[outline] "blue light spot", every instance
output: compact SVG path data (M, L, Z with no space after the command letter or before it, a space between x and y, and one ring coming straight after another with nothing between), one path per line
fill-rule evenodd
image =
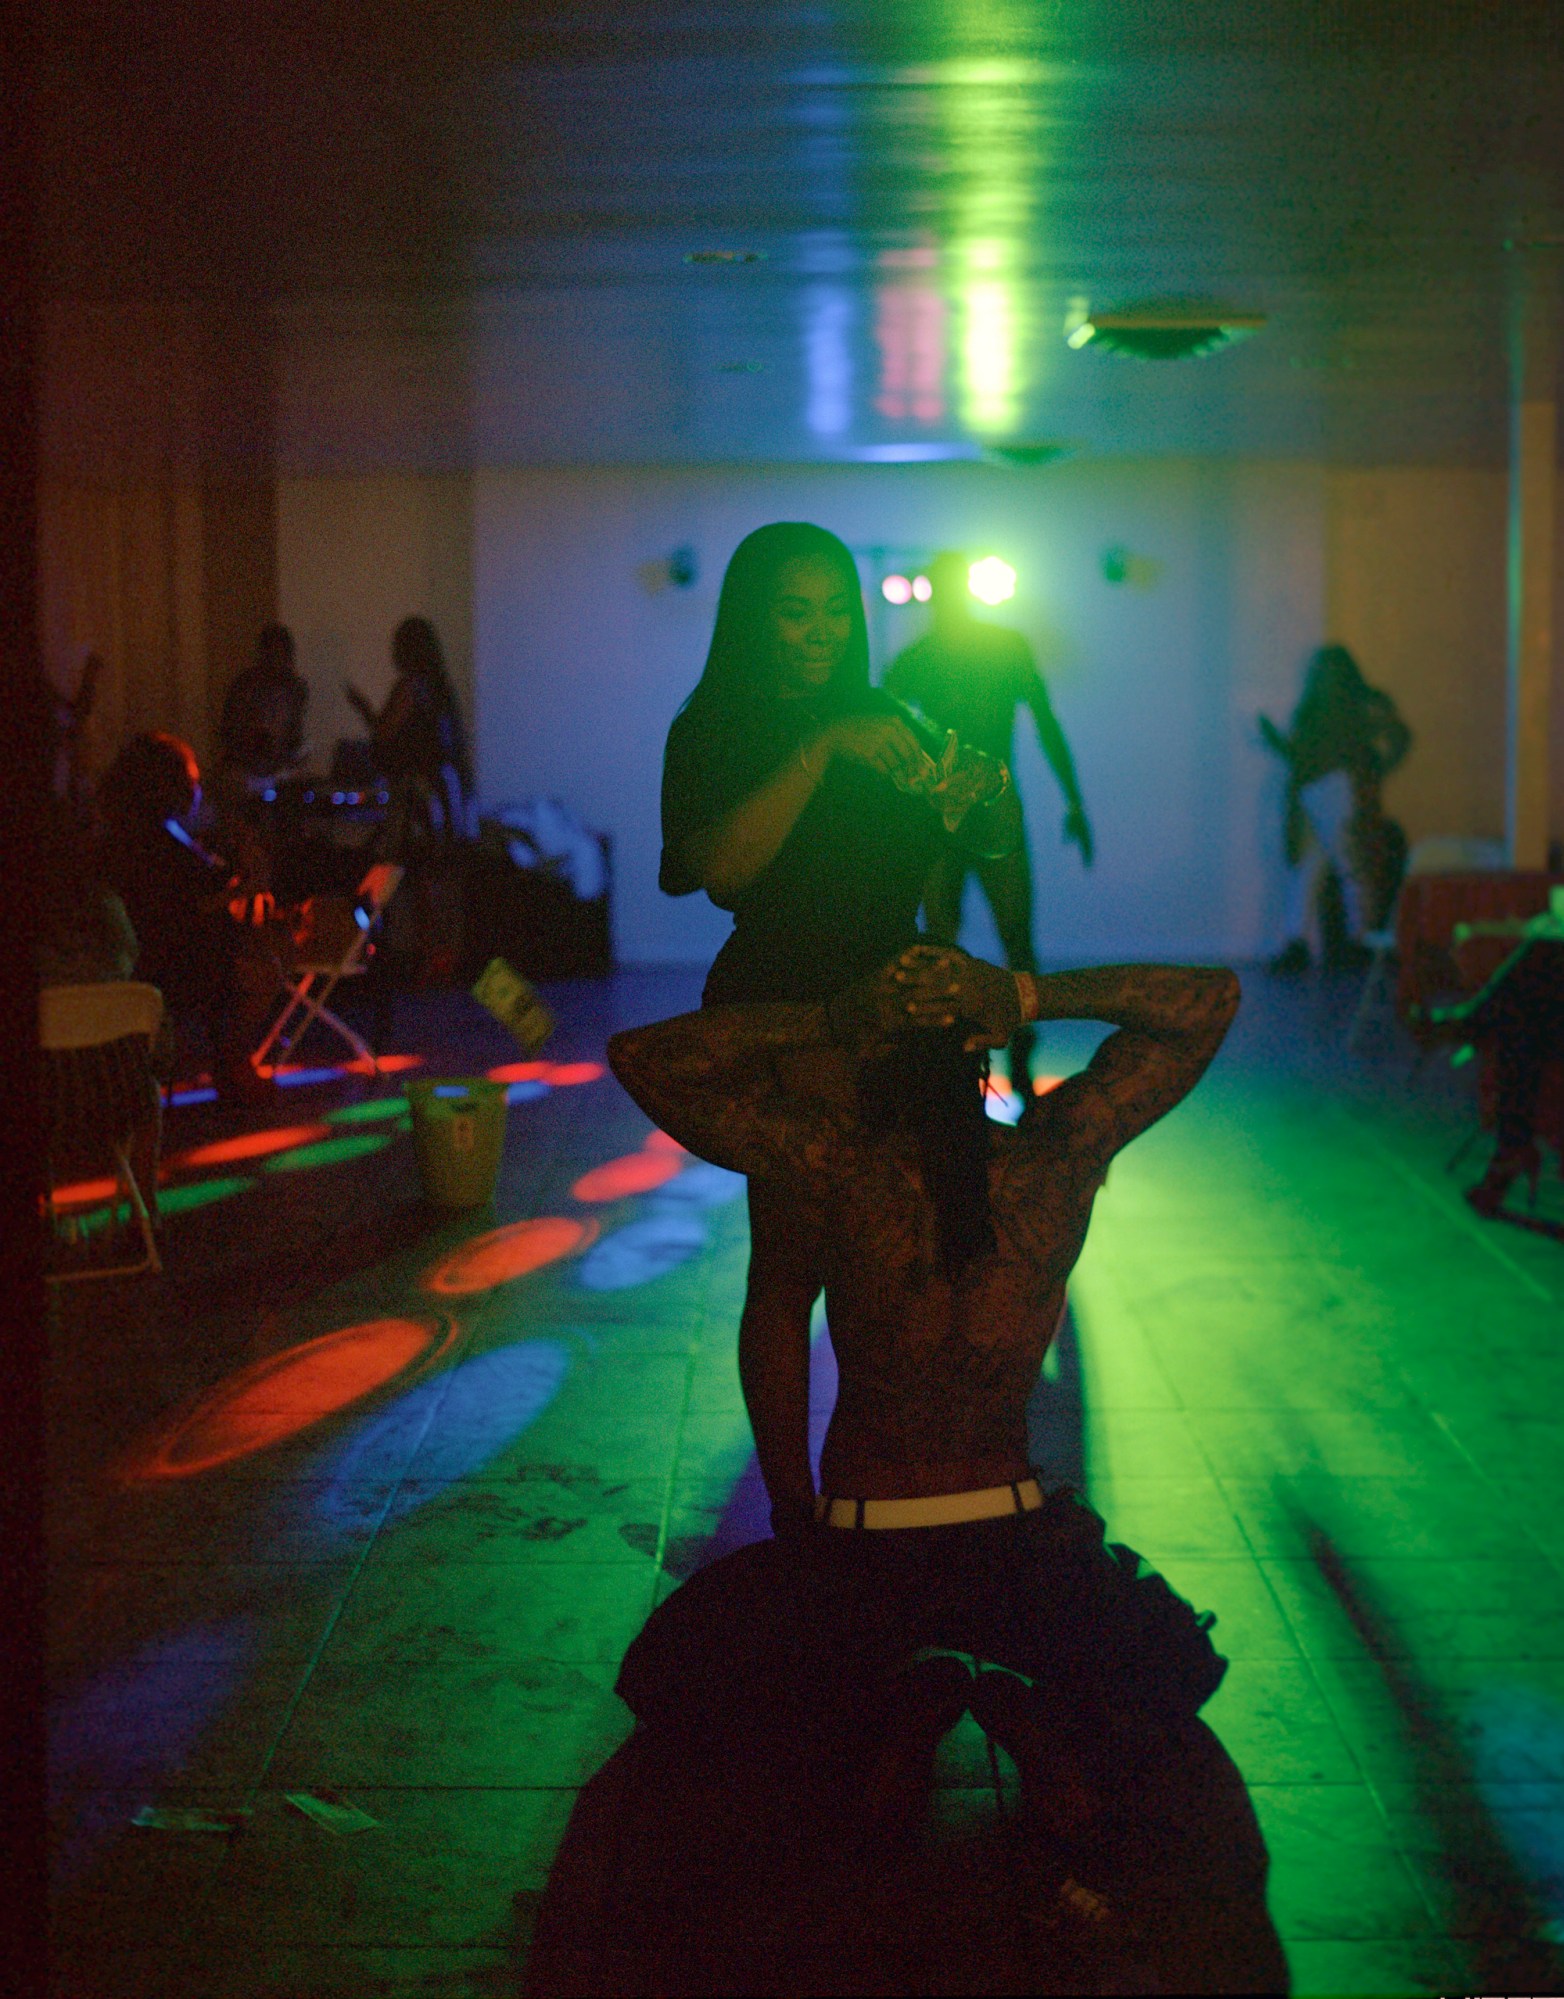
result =
M671 1207L630 1224L599 1241L577 1265L577 1284L588 1291L616 1291L645 1283L670 1272L703 1250L710 1239L705 1224L697 1214Z
M337 1080L343 1072L338 1067L322 1067L275 1074L272 1080L281 1087L293 1087L317 1084Z
M518 1081L509 1086L506 1095L507 1104L527 1102L548 1096L551 1092L550 1085L543 1081L534 1079Z
M569 1372L571 1354L561 1343L531 1339L471 1357L446 1372L421 1383L356 1422L324 1450L295 1489L306 1527L334 1529L348 1539L374 1532L386 1481L408 1478L412 1485L399 1485L384 1520L402 1519L436 1496L436 1489L478 1470L519 1435L554 1399Z
M173 1091L170 1095L170 1103L175 1106L197 1105L216 1101L218 1093L216 1088L208 1086Z

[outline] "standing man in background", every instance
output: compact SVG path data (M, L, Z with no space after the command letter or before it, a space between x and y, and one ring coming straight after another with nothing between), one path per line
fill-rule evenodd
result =
M974 617L965 556L945 551L930 563L932 626L925 636L896 656L885 678L885 691L923 712L931 721L1008 766L1012 761L1016 709L1022 702L1031 708L1044 754L1067 802L1062 836L1079 847L1084 865L1091 866L1094 847L1071 752L1028 644L1021 634ZM1033 938L1033 887L1025 831L1018 847L1000 859L976 859L947 840L927 877L923 899L928 937L934 942L953 946L957 941L967 872L974 868L992 911L1010 970L1032 972L1037 969ZM1036 1036L1033 1027L1022 1026L1010 1044L1010 1079L1024 1106L1031 1104L1030 1061Z

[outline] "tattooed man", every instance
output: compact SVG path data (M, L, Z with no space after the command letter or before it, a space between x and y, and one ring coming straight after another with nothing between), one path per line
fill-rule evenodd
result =
M1028 1808L1060 1858L1048 1892L1077 1891L1114 1790L1189 1749L1232 1770L1195 1715L1224 1673L1202 1620L1129 1550L1106 1544L1103 1522L1074 1494L1039 1477L1028 1460L1026 1412L1109 1161L1189 1092L1217 1052L1238 1004L1238 981L1226 970L1133 965L1042 976L1002 971L947 948L918 946L831 1004L716 1007L614 1037L609 1062L638 1104L693 1153L750 1176L789 1217L804 1271L822 1271L840 1384L814 1489L807 1440L808 1352L792 1314L746 1327L740 1367L776 1537L701 1570L657 1610L625 1658L618 1689L644 1725L680 1731L705 1754L811 1773L814 1830L843 1797L873 1831L902 1830L917 1817L937 1741L967 1707L1017 1758ZM1024 1019L1100 1020L1113 1028L1083 1071L1060 1084L1013 1130L983 1116L980 1051L1007 1042ZM1280 1989L1262 1904L1262 1984Z

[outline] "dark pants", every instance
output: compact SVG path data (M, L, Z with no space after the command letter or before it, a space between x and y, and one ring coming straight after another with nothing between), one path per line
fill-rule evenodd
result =
M1549 1060L1564 1058L1564 944L1532 942L1515 955L1494 980L1471 1016L1471 1025L1490 1047L1496 1082L1496 1122L1498 1149L1501 1154L1522 1149L1534 1141L1537 1110L1544 1070Z
M618 1689L637 1715L635 1734L581 1793L540 1909L524 1988L538 1999L591 1994L909 1994L963 1991L1287 1991L1287 1967L1265 1907L1267 1853L1239 1772L1196 1713L1223 1673L1201 1620L1129 1551L1106 1545L1101 1520L1071 1495L1058 1494L1042 1512L964 1527L886 1532L823 1529L797 1547L762 1542L699 1571L655 1612L625 1658ZM879 1850L856 1839L855 1801L884 1729L886 1678L929 1643L971 1652L1036 1676L1039 1696L1064 1727L1111 1733L1116 1714L1138 1714L1137 1749L1156 1738L1156 1757L1106 1773L1127 1803L1118 1831L1119 1871L1138 1919L1127 1965L1096 1967L1110 1982L1088 1986L1046 1929L1029 1930L1025 1850L995 1824L987 1846Z
M1074 1494L1061 1489L1039 1511L961 1526L895 1531L819 1530L795 1545L764 1541L700 1570L656 1610L624 1659L617 1690L640 1720L679 1731L721 1759L778 1758L851 1773L874 1751L887 1681L921 1648L937 1646L973 1654L1044 1683L1060 1727L1086 1740L1125 1710L1172 1722L1194 1717L1226 1670L1200 1618L1133 1551L1106 1543L1103 1521Z
M1025 840L1015 853L996 859L975 859L948 844L935 863L925 884L923 900L928 936L932 942L955 945L959 933L965 884L969 872L975 872L990 905L1009 969L1034 972L1037 968L1033 940L1034 891ZM1017 1088L1023 1090L1036 1037L1035 1027L1022 1025L1011 1041L1011 1076Z

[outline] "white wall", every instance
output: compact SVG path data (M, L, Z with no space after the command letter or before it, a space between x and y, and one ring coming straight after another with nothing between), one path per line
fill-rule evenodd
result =
M1023 472L978 466L491 471L477 476L472 503L479 780L486 802L536 791L556 794L615 837L618 951L627 962L708 959L728 925L701 897L671 902L657 891L659 758L668 723L700 672L724 562L742 535L769 518L813 518L855 546L962 547L1005 554L1022 574L1022 592L1004 613L1033 639L1076 756L1099 847L1091 874L1058 842L1059 800L1024 718L1017 771L1029 811L1039 888L1038 942L1045 957L1254 955L1268 946L1275 889L1269 763L1251 741L1257 711L1289 712L1303 654L1323 638L1323 476L1307 466L1246 466L1210 461L1098 462ZM701 558L696 588L648 595L636 567L688 542ZM1139 558L1131 583L1105 581L1101 555L1117 545ZM919 629L911 610L885 626L901 642Z
M1255 957L1279 942L1279 770L1254 744L1258 713L1289 715L1307 652L1329 638L1352 645L1370 678L1392 690L1418 737L1387 798L1410 832L1495 833L1503 819L1503 487L1500 475L1434 468L1332 472L1304 463L1080 459L1029 472L977 465L492 470L285 478L279 482L280 614L294 626L313 691L311 735L320 753L358 726L338 691L346 675L378 699L389 683L388 635L409 611L431 616L444 637L459 687L471 689L481 794L486 805L534 793L555 794L615 839L617 949L625 962L709 960L728 924L701 896L671 901L657 891L659 761L667 725L700 672L724 564L741 535L770 518L817 519L862 551L886 547L899 561L951 544L1007 555L1021 574L1019 597L1000 614L1031 637L1075 753L1099 843L1091 873L1058 840L1060 801L1023 716L1016 769L1028 810L1039 891L1038 944L1047 959L1136 955ZM648 594L636 569L688 543L699 557L697 586ZM923 613L871 604L878 666L919 631ZM1129 581L1107 582L1101 558L1112 547L1132 556ZM992 946L974 894L969 943Z
M1404 822L1411 836L1452 833L1503 838L1505 829L1507 478L1500 470L1390 468L1332 472L1328 486L1328 616L1333 637L1352 648L1372 680L1392 693L1416 736L1414 750L1386 787L1387 808ZM1563 830L1564 763L1554 762L1555 831Z

